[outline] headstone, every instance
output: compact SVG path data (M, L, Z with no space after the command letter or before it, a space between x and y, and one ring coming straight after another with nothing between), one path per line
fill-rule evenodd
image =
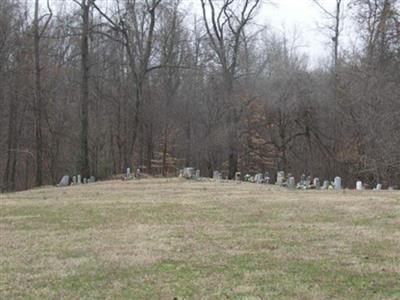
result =
M244 181L247 182L251 182L251 175L250 174L246 174L245 176L244 174Z
M320 189L320 179L317 177L313 179L313 185L315 189Z
M255 183L258 183L259 184L263 183L264 179L263 180L263 175L260 173L259 173L255 175L254 179Z
M337 176L334 178L334 189L336 190L340 190L341 188L341 177Z
M218 171L214 171L213 174L213 179L220 180L222 179L222 174Z
M277 185L282 186L284 181L284 173L285 175L284 171L279 171L277 174L276 186Z
M302 186L306 185L306 175L304 174L302 174L300 178L300 180L299 184Z
M236 172L235 175L235 181L240 181L241 179L241 172Z
M75 176L73 176L72 181L73 179L73 183L74 185L77 184L77 177Z
M304 185L306 188L310 188L308 187L310 186L312 181L311 180L311 176L308 176L304 183Z
M90 183L94 183L95 181L95 177L93 176L91 176L88 180L87 182Z
M193 178L194 174L194 168L190 167L186 167L185 169L184 167L183 173L183 177L187 179L189 179Z
M287 184L288 188L293 189L295 189L296 185L295 181L295 177L294 176L290 176L288 179L288 183Z
M264 182L267 184L269 184L270 180L269 172L265 172L264 177Z
M138 169L137 167L135 177L138 179L140 179L142 174L141 175L141 171L139 167Z
M61 180L58 186L63 187L67 186L69 185L70 177L68 175L64 175Z
M195 176L196 178L200 178L200 170L196 170Z
M378 183L375 189L376 190L381 190L382 188L382 184Z
M357 181L356 184L356 190L361 191L363 188L362 182L361 181Z
M84 178L83 181L84 184L87 184L87 178Z
M179 178L182 178L183 176L183 171L185 170L181 169L179 171Z
M322 189L326 190L329 189L330 183L328 180L324 180L323 184Z
M77 175L77 184L81 184L82 183L81 179L81 175Z
M128 179L131 175L131 168L128 167L126 170L126 176Z

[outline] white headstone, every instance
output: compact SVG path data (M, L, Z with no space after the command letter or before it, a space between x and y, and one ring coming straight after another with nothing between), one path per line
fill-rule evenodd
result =
M131 173L131 168L128 167L126 170L126 177L130 177Z
M381 190L382 188L382 184L378 183L376 187L376 190Z
M334 189L336 190L340 190L341 188L341 177L337 176L334 178Z
M322 188L323 189L325 190L329 188L330 182L328 180L324 180Z
M73 182L73 184L77 184L77 177L75 176L73 176L73 180L72 178Z
M189 179L191 179L194 175L194 168L190 167L186 167L188 168L184 168L183 173L183 177Z
M82 183L81 179L81 175L77 175L77 184L81 184Z
M196 170L196 172L195 177L200 178L200 170Z
M363 186L361 181L357 181L356 184L356 190L360 190L359 191L363 189Z
M296 178L292 176L288 178L288 188L293 189L296 187L295 179Z

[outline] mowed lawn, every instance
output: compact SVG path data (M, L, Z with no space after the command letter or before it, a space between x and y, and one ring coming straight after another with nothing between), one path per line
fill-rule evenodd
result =
M273 186L244 183L205 181L192 181L177 179L145 179L138 181L113 181L63 188L48 187L24 192L0 195L0 299L172 299L225 299L400 299L400 191L340 191L290 191Z

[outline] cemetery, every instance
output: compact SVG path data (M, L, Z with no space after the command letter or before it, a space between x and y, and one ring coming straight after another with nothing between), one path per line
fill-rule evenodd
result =
M322 299L327 298L358 299L397 299L400 295L400 192L377 185L374 189L365 189L361 181L357 181L352 188L343 189L340 176L330 179L311 177L305 174L296 180L292 174L279 171L275 176L270 173L243 174L237 173L234 180L226 180L224 172L214 171L213 178L200 177L200 171L192 167L181 169L176 178L151 178L129 168L121 177L106 181L97 181L93 178L84 178L79 174L62 176L58 187L45 187L17 193L1 194L0 227L0 261L0 294L3 299L129 299L268 298Z

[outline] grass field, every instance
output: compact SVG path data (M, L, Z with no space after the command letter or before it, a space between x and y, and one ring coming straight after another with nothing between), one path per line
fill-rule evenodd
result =
M113 181L63 188L48 187L24 192L0 195L0 299L174 299L210 298L217 299L400 299L400 192L344 191L290 191L272 186L232 182L190 181L175 179L146 179L131 182Z

